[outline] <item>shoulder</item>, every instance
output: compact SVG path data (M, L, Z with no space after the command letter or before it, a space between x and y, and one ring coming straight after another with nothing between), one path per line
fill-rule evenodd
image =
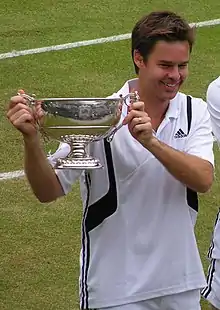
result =
M213 132L219 142L220 140L220 75L217 79L210 83L208 88L207 91L207 100L208 110L210 114Z
M137 78L132 79L128 80L127 80L121 88L117 91L108 97L119 97L121 94L123 97L126 96L131 91L137 87Z
M210 83L208 87L206 97L207 95L207 100L208 106L215 108L216 110L220 110L220 75L218 78Z
M195 97L190 95L182 94L184 93L179 93L180 118L181 122L186 123L188 123L191 129L190 130L191 133L195 132L200 128L205 127L209 130L211 130L210 115L208 110L207 103L201 98ZM191 100L191 114L189 117L189 111L187 108L187 96L189 96ZM189 120L190 122L190 126L189 124Z
M213 92L214 92L214 93L218 91L219 93L220 87L220 75L218 78L212 81L209 85L207 90L207 94L209 94Z
M192 109L192 113L193 113L198 116L199 115L206 113L208 113L207 104L203 99L199 97L195 97L189 94L187 95L183 93L179 93L179 98L178 98L180 102L181 106L182 109L187 107L186 101L187 103L187 97L190 97Z

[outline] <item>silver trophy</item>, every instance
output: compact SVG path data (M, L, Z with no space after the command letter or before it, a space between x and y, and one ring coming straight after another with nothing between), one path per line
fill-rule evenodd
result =
M58 169L84 169L89 170L103 167L97 158L93 158L88 152L87 148L88 144L106 138L110 141L112 140L114 135L123 125L118 123L121 117L123 103L124 104L129 105L131 100L135 101L139 100L137 92L128 94L126 97L120 96L117 98L52 98L36 99L34 95L30 96L26 94L19 94L27 100L29 105L34 109L35 108L35 104L40 102L44 115L41 121L38 122L38 128L44 138L48 138L69 144L70 148L70 152L66 158L59 158L56 163L55 168Z

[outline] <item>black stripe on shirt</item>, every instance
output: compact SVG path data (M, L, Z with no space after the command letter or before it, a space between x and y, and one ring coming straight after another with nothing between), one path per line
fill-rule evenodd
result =
M85 225L85 220L88 210L89 206L90 190L90 180L89 175L86 171L85 174L85 182L87 190L87 195L85 207L82 224L82 255L81 282L81 288L80 292L81 298L80 297L81 303L80 308L83 309L87 309L88 307L87 302L88 304L88 299L86 298L87 292L87 286L85 282L85 276L86 272L85 271L86 267L86 263L88 260L88 245L89 239L88 241ZM86 244L87 242L87 246L86 248ZM87 248L87 252L86 250Z
M186 191L187 191L186 195L187 201L187 203L189 206L190 207L197 212L198 212L198 196L197 192L196 192L189 188L187 188Z
M89 207L85 222L86 227L86 231L89 232L93 229L100 225L103 221L117 211L117 195L116 184L112 155L110 144L105 139L104 143L106 158L108 170L109 184L109 189L105 196L104 196L97 201L91 205ZM90 186L93 186L92 182ZM98 184L94 184L95 187Z
M90 261L90 239L89 232L98 226L107 218L117 211L117 195L116 182L110 143L104 139L104 146L107 165L109 182L109 189L107 193L97 201L91 205L88 206L87 210L84 214L83 227L82 231L84 232L83 247L84 252L83 253L82 283L81 292L82 290L82 298L81 309L89 309L89 305L88 302L89 296L87 283L88 273ZM88 177L87 182L86 180L88 191L93 187L92 180ZM85 247L87 255L85 257ZM87 245L85 245L85 241L87 241ZM98 186L95 183L94 186Z

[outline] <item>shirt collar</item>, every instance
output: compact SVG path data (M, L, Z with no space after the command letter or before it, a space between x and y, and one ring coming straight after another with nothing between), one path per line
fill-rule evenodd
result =
M180 97L180 93L178 92L175 97L171 100L167 111L165 117L168 118L174 118L174 119L178 118L178 117L180 113L180 101L181 101ZM137 88L137 86L138 78L133 78L135 79L128 80L125 85L127 86L127 93L131 92L132 90Z
M180 97L180 93L178 92L175 97L171 100L165 117L168 118L174 118L174 119L178 118L178 117L180 113L180 103L181 99Z

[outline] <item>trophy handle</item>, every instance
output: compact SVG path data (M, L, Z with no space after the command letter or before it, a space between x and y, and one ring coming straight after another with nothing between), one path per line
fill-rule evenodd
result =
M127 94L124 98L121 94L120 97L122 101L122 105L124 103L128 108L130 105L131 99L134 102L136 102L140 100L140 98L137 91L136 91L132 93ZM116 132L122 127L123 127L123 126L122 122L121 124L117 126L117 125L113 127L113 129L110 133L107 138L107 141L110 142L112 141ZM129 102L129 104L127 104L127 100L128 98L130 99Z
M36 102L36 98L35 100L36 95L35 94L29 95L24 92L24 90L20 89L22 90L18 90L17 95L22 97L26 99L30 105L34 105Z
M134 92L127 94L124 98L121 94L120 97L121 99L122 97L123 102L128 106L130 105L130 101L133 100L131 101L136 102L140 100L140 97L137 91L134 91ZM130 99L129 104L126 103L128 102L126 102L128 98Z
M19 90L16 94L22 97L27 100L29 106L33 111L34 113L35 104L37 103L36 96L35 94L30 95L26 94L23 90ZM46 133L41 125L41 124L39 120L35 118L35 120L38 130L41 134L44 141L44 142L48 142L50 139L48 135Z

